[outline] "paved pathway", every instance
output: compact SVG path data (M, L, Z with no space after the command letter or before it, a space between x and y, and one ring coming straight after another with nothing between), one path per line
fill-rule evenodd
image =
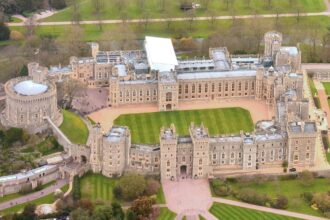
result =
M284 14L274 14L252 15L239 15L235 16L235 19L243 19L260 18L293 17L297 17L297 13L286 13ZM326 11L322 12L318 12L300 13L299 16L306 17L306 16L310 17L315 16L330 16L330 4L328 0L324 0L324 4L326 5ZM227 16L223 16L209 17L211 16L197 17L193 19L196 21L205 21L214 19L217 20L229 20L233 19L233 16L229 15ZM70 25L73 23L70 21L45 22L42 21L37 24L41 26L46 26L50 25L54 26L59 25ZM119 19L120 20L113 19L115 20L102 20L101 23L104 24L118 24L123 22L123 20ZM150 19L147 21L151 23L158 22L166 22L170 19L162 18L152 18L154 19ZM125 22L130 23L138 23L145 22L145 20L143 19L130 19L125 21ZM98 24L101 22L97 20L93 20L91 21L80 21L80 24ZM173 21L186 21L192 19L190 18L178 17L180 18L170 18L172 22ZM24 22L20 22L22 23L10 23L7 25L12 26L25 26Z
M302 219L311 220L324 220L327 218L323 218L309 215L293 212L284 210L282 210L271 208L260 206L250 204L237 201L230 200L219 198L213 198L213 201L216 202L223 203L229 205L237 206L239 207L252 209L260 211L272 213L282 215L298 218Z
M29 202L33 202L33 200L35 200L50 194L55 192L58 189L69 183L69 179L61 179L57 181L57 182L46 188L37 192L32 193L18 198L1 203L0 204L0 210L6 209L23 203Z

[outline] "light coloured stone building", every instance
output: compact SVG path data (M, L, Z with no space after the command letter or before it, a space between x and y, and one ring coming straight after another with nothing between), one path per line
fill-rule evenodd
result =
M109 87L108 105L112 108L126 104L138 104L153 103L162 111L174 110L179 108L181 102L192 102L200 100L211 100L220 101L230 98L254 98L265 102L276 112L274 120L257 122L254 133L241 133L233 135L225 135L211 136L203 125L191 124L188 136L179 136L174 126L161 129L159 143L154 145L137 145L131 142L131 135L128 127L113 126L108 133L103 134L99 124L90 127L90 134L86 146L69 144L69 153L75 161L84 161L90 166L91 170L109 177L120 176L126 171L160 174L161 178L175 180L182 178L208 178L220 175L224 172L250 171L275 167L281 167L284 161L288 161L289 167L311 167L315 164L316 140L319 134L315 122L309 121L309 100L303 97L303 76L301 72L301 54L298 47L282 47L282 34L275 32L265 33L265 51L263 56L230 55L227 49L223 47L209 49L209 59L193 60L177 60L173 47L169 39L146 37L144 50L126 51L100 51L97 43L91 43L92 57L82 58L72 57L68 67L52 68L48 75L53 79L60 79L64 75L79 80L90 87ZM36 74L35 78L36 82L44 82L45 76ZM10 80L7 87L14 87Z
M47 79L48 73L48 69L40 66L36 63L31 63L28 65L29 77L20 77L9 80L5 85L6 101L6 106L1 115L1 122L4 126L24 128L34 133L39 132L46 128L45 118L50 118L56 125L60 125L63 119L59 109L57 106L57 90L55 84Z

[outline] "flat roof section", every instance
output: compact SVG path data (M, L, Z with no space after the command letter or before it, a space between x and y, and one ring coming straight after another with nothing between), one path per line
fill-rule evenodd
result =
M152 70L156 70L160 72L169 71L174 70L178 63L171 39L167 38L162 38L146 36L145 41L145 48L149 65Z

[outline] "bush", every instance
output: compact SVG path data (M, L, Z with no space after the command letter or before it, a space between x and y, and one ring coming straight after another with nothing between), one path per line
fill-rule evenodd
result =
M72 193L72 197L75 202L79 201L81 197L80 182L80 178L78 176L74 176L73 183Z
M120 199L122 199L122 192L121 187L117 185L117 187L116 185L113 189L113 193L115 197L115 198Z
M124 176L118 181L116 188L117 187L119 187L121 191L121 194L122 198L128 201L134 200L135 199L143 195L146 189L146 181L144 177L140 175L134 174L129 174ZM119 193L119 189L115 189L118 190Z
M226 183L218 179L215 179L211 181L212 189L213 187L213 192L218 196L229 196L231 194L231 190L230 186Z
M242 189L238 194L237 196L241 201L249 203L258 205L265 206L269 199L265 194L260 194L256 192L256 191L252 189L246 188L247 189Z
M149 196L157 194L157 193L160 188L160 183L156 180L152 179L148 179L147 181L146 194Z
M282 195L278 195L276 199L274 199L276 200L271 202L271 206L274 208L281 209L287 209L288 207L288 199L287 197Z
M13 31L10 32L10 40L16 41L23 40L24 38L23 34L21 32L13 30Z
M63 9L66 7L67 7L66 1L64 0L50 0L49 3L51 7L58 10Z
M304 186L310 186L312 183L314 179L314 177L313 173L307 170L305 170L299 174L299 179L301 180L301 184Z
M330 197L329 193L315 193L313 196L312 203L316 204L319 210L320 210L324 213L330 212Z
M237 183L238 182L237 178L233 177L228 177L227 179L226 177L226 182L231 183Z
M0 41L2 41L9 40L10 36L10 30L7 25L2 22L0 22Z
M310 192L305 192L301 195L304 200L310 204L311 204L313 198L313 194Z

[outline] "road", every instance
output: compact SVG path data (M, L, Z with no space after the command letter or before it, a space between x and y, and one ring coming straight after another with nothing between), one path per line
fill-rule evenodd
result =
M234 18L237 19L242 19L261 18L265 18L288 17L297 17L297 13L286 13L282 14L273 14L253 15L249 15L227 16L219 16L213 17L209 16L199 17L194 18L194 21L198 21L219 20L230 20ZM330 16L330 4L328 0L324 0L327 9L323 12L300 13L299 16L306 16L310 17L315 16ZM80 21L79 24L116 24L123 23L123 20L119 19L115 20L105 20L97 21L99 20ZM54 26L71 25L72 23L71 21L53 22L48 22L36 21L39 26ZM148 19L148 23L162 22L166 22L170 19L160 18L155 18L153 19ZM131 23L136 23L145 22L145 19L129 19L124 22ZM178 18L171 18L171 21L186 21L192 18L176 17ZM25 26L24 22L19 23L8 23L7 25L12 27L19 26Z
M21 204L29 202L33 203L33 200L35 200L50 194L56 192L54 191L62 187L67 184L69 184L69 179L60 179L55 183L48 187L44 189L21 197L11 200L1 203L0 204L0 210L2 210Z

